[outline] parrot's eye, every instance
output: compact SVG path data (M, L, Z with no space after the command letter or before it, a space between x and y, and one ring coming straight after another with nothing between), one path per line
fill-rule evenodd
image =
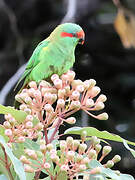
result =
M77 37L77 34L76 33L72 33L73 37Z

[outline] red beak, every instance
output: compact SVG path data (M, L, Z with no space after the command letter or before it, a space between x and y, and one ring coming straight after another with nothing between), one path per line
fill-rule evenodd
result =
M79 38L79 43L83 45L85 40L85 34L83 30L81 31L76 33L78 38Z

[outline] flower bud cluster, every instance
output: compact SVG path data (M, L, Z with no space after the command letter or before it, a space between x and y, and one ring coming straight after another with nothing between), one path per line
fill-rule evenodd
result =
M107 99L105 95L102 94L98 96L101 90L97 85L96 87L96 81L93 79L87 80L83 82L83 81L79 80L75 80L75 75L74 71L68 71L68 72L64 74L60 77L56 74L51 75L51 83L46 82L48 81L42 80L38 85L36 82L32 81L28 84L28 88L24 89L23 89L21 93L16 95L15 98L19 103L20 101L20 110L22 110L31 115L37 116L39 119L39 112L41 112L41 110L45 118L43 123L43 121L41 122L47 127L55 127L58 118L60 117L64 120L61 122L65 122L69 124L75 124L76 120L74 117L68 117L70 116L77 111L82 109L83 110L90 115L95 118L100 120L104 120L108 119L108 117L107 113L102 113L98 115L94 115L89 112L90 111L95 111L102 110L104 107L104 103ZM30 124L28 124L29 128Z
M38 122L35 126L34 123L34 118L33 116L29 114L27 115L25 120L23 121L25 122L19 123L15 120L11 114L6 114L5 116L5 120L6 120L3 124L4 129L5 127L5 135L8 136L9 140L8 142L10 143L11 141L11 143L15 142L17 143L21 143L25 142L25 140L26 138L33 139L37 138L39 134L43 128L43 124L40 122Z

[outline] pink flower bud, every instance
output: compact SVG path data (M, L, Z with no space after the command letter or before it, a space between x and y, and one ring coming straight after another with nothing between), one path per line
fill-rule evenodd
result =
M27 121L25 125L26 128L29 129L33 128L33 123L31 121Z
M45 169L50 169L51 165L49 163L45 163L44 166Z
M77 154L76 159L76 163L80 163L83 159L83 155L79 154Z
M50 152L50 154L57 154L57 151L55 149L51 149Z
M69 124L75 124L76 123L76 119L73 117L69 117L71 118L68 118L64 121L67 122Z
M57 107L59 108L63 108L65 105L65 101L62 99L58 99L57 102Z
M44 80L42 80L39 85L40 87L45 88L51 87L51 84Z
M24 136L20 136L20 138L19 136L17 142L21 143L25 142L25 137Z
M29 96L28 95L27 93L21 93L20 96L21 99L26 100L24 99Z
M10 124L13 125L16 123L15 117L14 119L12 116L9 120Z
M100 102L97 102L94 108L96 110L101 110L105 107L104 103L99 101Z
M5 114L4 116L7 121L10 121L8 120L12 117L11 114Z
M80 96L80 93L79 92L75 90L75 91L72 92L72 97L74 100L78 100Z
M45 144L41 144L40 147L41 152L44 154L46 153L46 145Z
M31 159L36 160L37 160L37 155L35 151L33 150L28 149L26 153Z
M99 94L101 90L99 87L95 86L90 90L90 97L93 98Z
M75 155L75 152L73 151L68 151L66 156L68 160L73 160Z
M61 79L64 81L68 81L69 79L68 75L66 74L62 74Z
M27 165L24 167L25 172L32 173L34 172L34 170L31 166Z
M46 104L44 107L45 111L49 113L53 112L54 111L53 107L49 104Z
M67 144L65 140L61 140L60 143L60 149L63 153L66 149L67 147Z
M73 109L78 109L82 106L81 105L80 101L72 101L70 105L70 108Z
M35 128L39 131L43 129L44 126L43 125L40 121L36 126Z
M74 140L73 143L73 149L76 150L79 146L80 144L79 140Z
M83 143L79 145L79 152L80 154L84 153L87 148L87 145Z
M7 121L6 120L3 124L5 128L11 129L10 128L12 127L10 123Z
M65 164L61 166L60 169L62 171L68 172L66 171L69 169L68 165L65 165Z
M28 88L28 92L29 96L33 97L36 90L34 88L30 88L29 90Z
M51 97L51 102L54 103L57 99L57 95L56 94L52 94Z
M90 161L91 160L87 157L84 157L82 161L84 164L88 164Z
M66 94L66 90L64 89L59 89L58 92L58 98L64 98L64 97Z
M108 114L104 112L104 113L99 114L96 118L100 120L107 120L108 118Z
M20 110L25 111L23 110L27 108L27 105L23 104L22 104L19 106Z
M80 80L73 80L71 85L72 85L73 88L75 88L79 85L83 85L83 82Z
M72 146L74 141L72 137L70 136L69 135L66 139L66 142L68 147Z
M24 100L26 104L31 104L32 102L32 100L29 96L24 99Z
M20 157L20 161L25 164L30 164L31 162L23 155Z
M40 90L36 90L33 95L35 96L33 97L40 99L41 98L41 94Z
M19 94L18 94L16 95L15 96L15 100L21 103L22 103L22 100Z
M94 106L94 102L92 98L91 100L90 98L86 100L86 105L85 103L86 107L90 108Z
M84 91L84 86L82 85L77 85L76 90L81 93L82 92Z
M56 154L51 154L50 158L52 158L50 159L56 163L58 163L60 159L59 158Z
M52 94L49 92L48 92L44 94L44 99L47 101L51 101L52 97Z
M65 91L66 91L66 95L69 95L70 93L70 86L68 85L64 87Z
M25 110L24 108L24 112L28 113L26 114L31 114L31 109L30 108L26 108Z
M54 84L57 89L61 89L62 87L62 80L58 79L55 79L53 83L54 83Z
M47 144L47 150L50 151L53 149L53 144L49 143L51 144Z
M70 70L67 72L68 78L69 81L73 81L75 77L75 72Z
M12 130L10 129L6 129L5 131L5 135L10 137L11 135L12 137Z
M31 115L27 115L25 121L33 121L33 116Z
M31 81L30 83L29 81L29 87L32 88L37 89L37 85L35 81Z
M59 79L59 76L57 74L53 74L51 77L51 79L53 82L57 79Z
M101 94L96 101L104 102L108 99L107 98L105 95Z

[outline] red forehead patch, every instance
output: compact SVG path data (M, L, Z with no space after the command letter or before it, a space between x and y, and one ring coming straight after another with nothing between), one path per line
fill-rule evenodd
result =
M61 37L73 37L73 34L65 32L62 32L61 35Z

